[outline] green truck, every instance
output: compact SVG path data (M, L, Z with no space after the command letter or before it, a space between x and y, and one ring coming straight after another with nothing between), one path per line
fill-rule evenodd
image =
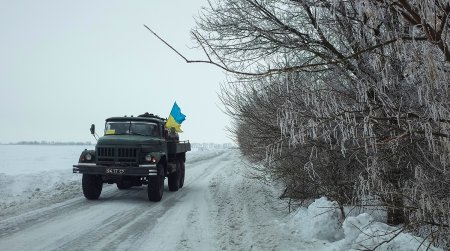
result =
M165 126L166 119L148 113L134 117L113 117L106 119L104 135L98 139L95 150L84 150L81 154L77 165L73 165L73 173L82 173L82 188L84 196L91 201L99 198L104 183L117 185L118 189L126 189L136 186L147 185L147 192L149 201L161 201L163 194L165 177L168 177L168 186L170 191L176 191L184 185L186 152L192 150L189 141L178 141L178 135L173 131L169 131ZM91 125L91 134L95 136L95 125Z

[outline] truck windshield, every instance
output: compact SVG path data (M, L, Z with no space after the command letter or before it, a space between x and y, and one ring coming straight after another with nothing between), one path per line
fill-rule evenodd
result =
M159 135L158 125L155 123L142 122L126 121L111 121L106 123L105 130L105 135L138 135L158 137Z

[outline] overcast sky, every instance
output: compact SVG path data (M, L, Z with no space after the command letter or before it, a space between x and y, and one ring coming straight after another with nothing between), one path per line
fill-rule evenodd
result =
M181 126L184 131L180 137L195 142L231 142L225 129L230 120L220 110L221 104L218 98L219 84L225 82L225 74L212 66L200 64L187 64L143 27L145 23L184 54L194 59L203 57L201 51L191 48L194 44L190 36L190 29L195 26L194 18L207 0L161 0L119 1L115 0L101 1L72 1L22 0L12 1L0 0L0 142L6 143L24 140L81 141L95 141L89 133L90 124L95 123L99 132L103 130L105 118L113 116L136 115L148 112L167 117L175 100L187 117Z

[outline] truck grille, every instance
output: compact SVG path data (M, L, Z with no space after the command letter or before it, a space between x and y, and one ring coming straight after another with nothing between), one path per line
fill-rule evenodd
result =
M138 152L139 154L138 148L132 148L104 147L97 147L97 152L96 150L97 158L97 162L101 162L102 164L123 163L138 163Z

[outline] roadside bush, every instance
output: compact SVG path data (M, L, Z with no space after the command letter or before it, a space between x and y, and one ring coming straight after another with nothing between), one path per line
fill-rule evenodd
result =
M233 132L244 156L263 167L264 172L283 182L286 187L285 196L298 199L324 195L341 204L359 205L374 197L387 211L387 222L392 225L399 224L444 247L450 245L450 197L449 188L450 174L448 170L450 151L450 26L449 22L450 2L441 0L377 1L353 0L349 1L267 0L215 0L203 13L193 34L208 56L206 63L214 64L230 73L231 82L223 87L221 98L234 122Z

